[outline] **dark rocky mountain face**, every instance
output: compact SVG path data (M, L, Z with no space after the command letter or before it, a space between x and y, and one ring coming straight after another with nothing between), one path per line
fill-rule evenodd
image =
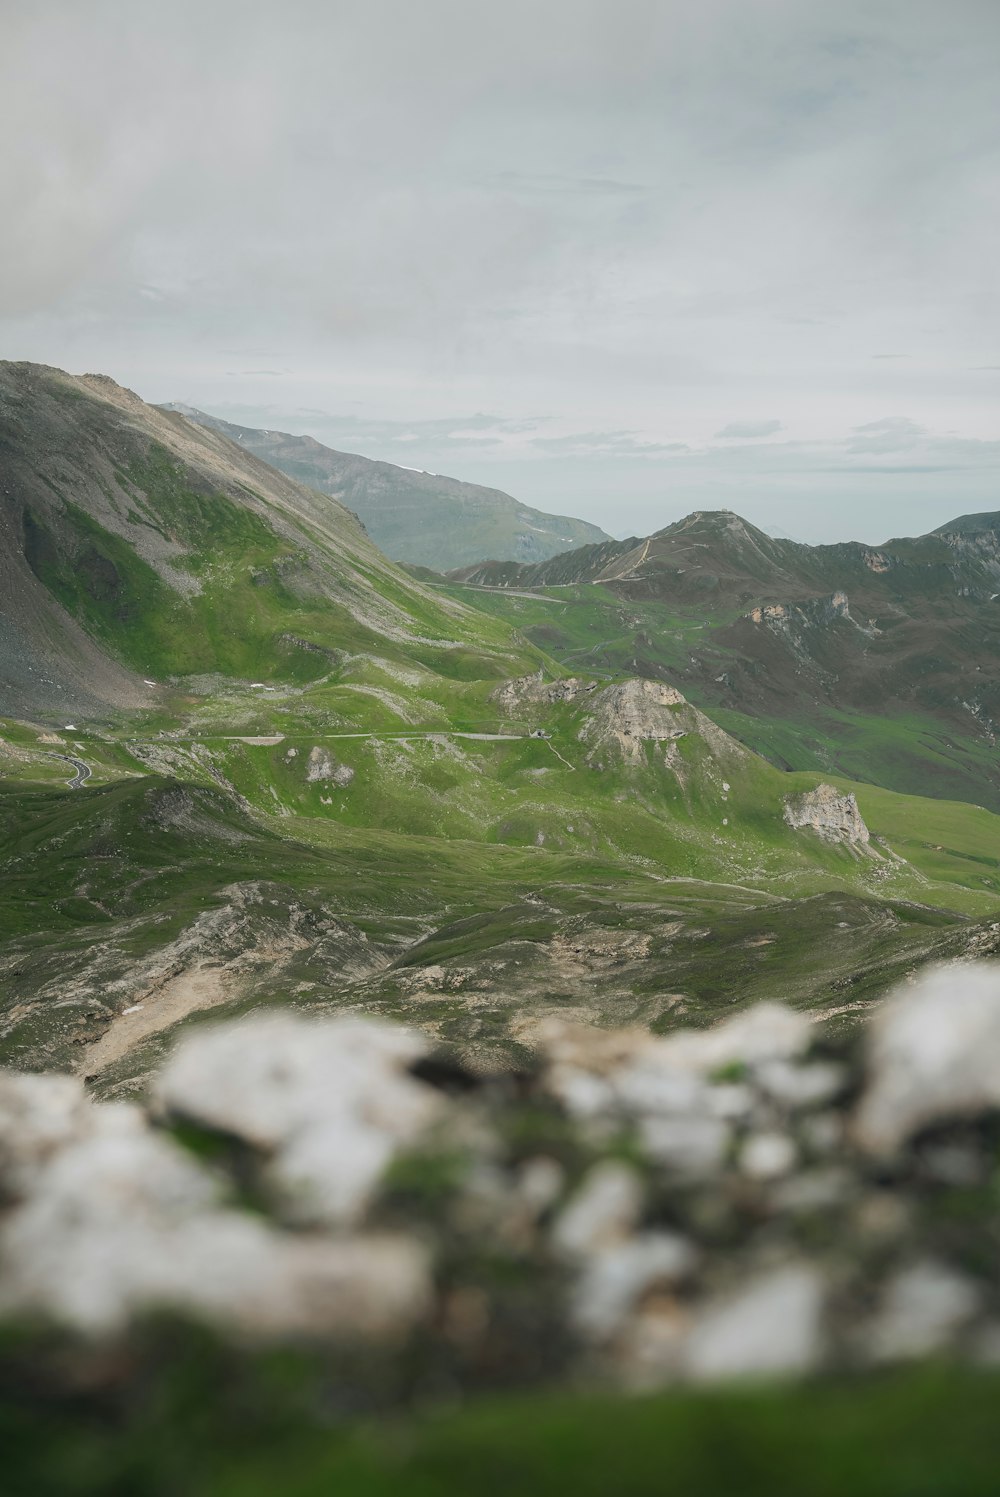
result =
M531 567L483 565L452 574L465 585L535 591L570 584L595 584L621 601L623 613L638 627L620 643L633 669L661 675L653 629L668 633L673 618L685 631L685 651L669 674L694 693L701 706L819 726L842 712L901 719L911 715L938 723L990 751L1000 730L1000 514L967 515L923 537L893 539L878 547L855 543L813 546L772 538L728 511L695 514L644 539L586 548ZM977 790L960 790L957 783L946 791L979 799Z
M501 491L332 449L310 437L234 425L188 406L176 404L167 407L204 426L222 432L241 447L301 483L337 499L357 514L378 546L393 559L440 570L472 564L487 556L517 563L535 563L576 547L609 540L601 528L573 518L542 513Z

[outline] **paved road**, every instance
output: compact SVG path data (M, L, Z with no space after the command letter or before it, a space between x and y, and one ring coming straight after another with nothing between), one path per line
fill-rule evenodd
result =
M360 732L320 733L309 735L317 740L362 739L378 739L382 740L448 737L490 742L511 742L533 737L531 733L501 733L467 732L445 729L410 728ZM184 743L240 742L273 746L285 741L285 735L227 735L207 734L179 737L167 737L132 741L158 747L164 747Z
M91 776L92 772L89 766L83 761L73 756L68 756L60 754L52 754L51 756L71 765L74 769L74 776L66 782L68 788L74 789L82 787Z

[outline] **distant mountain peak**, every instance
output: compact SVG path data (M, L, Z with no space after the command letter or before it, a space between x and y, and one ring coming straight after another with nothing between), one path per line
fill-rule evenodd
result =
M246 450L301 483L341 501L360 518L375 542L393 559L442 571L478 563L488 557L502 562L533 563L588 544L611 541L601 528L584 521L537 510L503 492L418 468L331 449L311 436L237 426L177 401L163 407L229 437Z
M1000 532L1000 512L981 512L961 516L936 528L931 534L937 536L946 536L954 534L979 534L989 532Z

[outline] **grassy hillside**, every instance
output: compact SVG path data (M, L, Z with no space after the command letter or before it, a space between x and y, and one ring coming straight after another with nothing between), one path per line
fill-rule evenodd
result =
M182 404L165 407L180 412L195 422L221 432L239 446L303 484L339 500L359 516L375 543L393 559L440 570L476 563L487 557L532 564L576 547L609 540L600 527L566 516L555 516L534 509L503 492L451 478L331 449L311 437L238 426Z
M515 576L509 587L452 585L438 590L502 618L571 671L583 669L609 677L624 671L673 682L738 738L783 769L815 769L881 785L909 794L964 800L1000 811L1000 771L997 767L992 709L985 706L997 683L997 640L978 620L958 630L953 621L935 645L947 651L931 669L925 656L904 650L893 660L896 641L862 639L860 658L857 626L838 618L820 618L798 633L775 638L772 629L747 622L739 608L764 593L749 594L740 605L721 594L696 603L670 592L648 597L609 582L575 582L527 591ZM845 691L846 674L837 669L843 660L855 671L855 687ZM947 677L948 690L936 682Z
M391 661L416 662L448 678L504 675L533 654L513 639L509 628L426 588L386 561L345 508L293 483L209 431L145 405L127 391L98 377L73 378L39 366L2 364L0 434L7 486L2 553L10 582L0 601L0 637L7 645L0 681L0 710L73 714L100 704L131 709L151 700L151 688L206 675L299 683L323 679L349 656L374 651ZM89 657L79 661L81 639Z
M816 775L784 775L683 705L666 709L686 726L674 742L602 738L607 707L600 690L564 702L498 703L493 683L394 682L390 707L367 680L259 695L245 691L191 701L186 722L152 732L83 728L68 739L24 725L3 725L5 782L0 799L0 873L11 893L5 904L0 986L7 1015L2 1053L17 1064L78 1063L104 1092L146 1074L177 1024L270 1001L323 1010L349 1004L422 1024L480 1066L503 1064L531 1045L532 1027L552 1011L667 1029L776 994L847 1023L896 978L930 957L994 949L1000 898L998 818L977 809L853 786L874 840L867 852L786 825L785 797L816 785ZM58 755L73 756L93 770L82 791L63 788L71 769ZM533 739L511 711L528 711L551 737ZM414 717L430 726L402 727L394 711Z
M274 471L218 433L149 407L110 381L6 364L0 433L9 474L0 627L7 644L0 727L0 872L6 895L0 920L0 1056L16 1065L74 1067L105 1095L137 1087L180 1025L273 1002L320 1010L350 1005L416 1021L484 1069L524 1055L539 1021L552 1012L666 1030L683 1020L705 1022L756 998L779 996L847 1025L898 976L934 956L994 950L1000 899L1000 820L961 801L903 796L859 783L869 762L937 754L944 788L959 796L985 764L940 733L932 747L922 719L839 719L839 735L729 709L718 721L650 677L684 682L697 704L725 666L703 665L733 616L650 598L626 604L612 585L573 585L537 597L442 588L407 574L382 557L344 507ZM858 800L869 842L788 825L787 802L823 782Z
M278 1489L292 1497L322 1497L334 1490L360 1497L504 1497L514 1489L528 1497L560 1497L568 1488L581 1497L604 1497L611 1472L615 1490L633 1497L659 1497L666 1473L690 1497L841 1497L847 1490L859 1497L988 1497L995 1489L996 1372L904 1371L841 1382L664 1393L641 1397L538 1393L349 1424L324 1415L329 1374L321 1359L288 1352L266 1354L229 1353L200 1334L159 1332L135 1358L127 1392L115 1387L90 1389L87 1397L38 1397L38 1357L28 1387L22 1373L27 1359L16 1343L6 1349L0 1367L8 1393L0 1419L10 1491L20 1497L87 1497L95 1491L169 1497L180 1489L197 1497L255 1497Z

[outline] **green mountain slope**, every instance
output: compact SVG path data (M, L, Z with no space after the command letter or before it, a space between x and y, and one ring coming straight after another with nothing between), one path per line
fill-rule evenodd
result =
M505 492L328 448L311 437L237 426L180 403L164 408L181 412L193 421L223 433L235 443L301 483L337 499L358 515L376 544L392 558L440 570L463 566L488 557L533 563L576 547L609 540L599 527L576 519L548 514L523 504Z
M484 566L454 574L455 596L469 598L514 623L558 659L611 671L627 669L676 681L703 707L720 713L731 730L787 768L820 767L913 793L965 799L1000 809L1000 780L995 761L1000 710L1000 516L968 516L922 538L893 540L878 549L853 543L813 547L771 538L731 513L698 513L648 538L576 551L533 568Z
M383 660L419 662L446 677L504 674L526 652L513 645L509 629L424 587L387 562L345 507L289 480L207 429L143 404L136 396L100 376L73 377L40 366L0 364L0 440L4 479L0 544L6 585L0 598L0 710L77 714L98 704L134 708L149 700L152 682L211 676L305 683L321 678L349 656L374 652Z
M491 690L495 737L387 728L328 732L300 697L278 696L282 733L252 734L260 708L249 695L202 699L186 724L157 734L85 729L62 745L35 729L6 727L6 794L0 797L0 876L7 890L0 964L4 1055L18 1064L77 1064L103 1092L132 1086L154 1063L180 1022L276 1002L325 1011L345 1004L423 1024L480 1066L502 1065L530 1045L537 1022L553 1013L666 1028L776 993L831 1017L854 1017L894 979L928 958L996 950L1000 891L997 818L971 808L859 790L869 844L789 825L786 812L817 777L782 775L678 698L636 705L648 682L589 691L586 680L545 682L533 676ZM72 752L95 771L82 792L51 787L54 752ZM519 737L540 722L550 738Z
M895 977L933 956L993 950L1000 904L1000 820L970 805L907 798L813 771L790 775L758 755L664 681L593 671L582 597L625 611L609 583L536 596L462 592L418 582L382 557L344 506L270 469L219 433L147 406L108 380L10 364L0 370L5 569L17 588L0 597L6 677L0 726L0 1051L13 1064L75 1067L106 1095L137 1086L180 1025L273 1002L320 1010L349 1006L415 1020L483 1068L522 1055L539 1020L552 1012L667 1029L684 1017L705 1021L757 997L781 995L847 1024ZM469 597L490 606L554 610L550 632L470 606ZM702 622L684 614L685 626L661 636L683 666ZM576 675L555 663L545 646L578 658ZM774 564L753 541L746 569Z

